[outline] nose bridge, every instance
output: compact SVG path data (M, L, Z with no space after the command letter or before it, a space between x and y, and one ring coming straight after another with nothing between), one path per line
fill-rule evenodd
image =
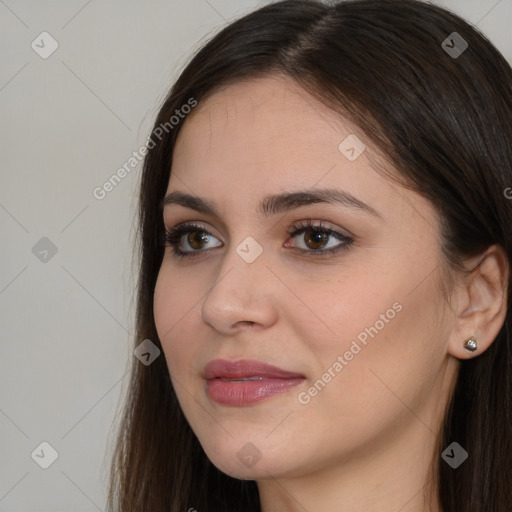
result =
M240 282L252 279L252 275L258 274L257 279L263 274L269 273L266 267L268 263L268 254L266 254L263 247L263 243L258 242L255 237L257 234L253 236L246 234L248 230L243 234L239 234L231 240L229 245L225 248L222 263L219 268L218 279L222 279L233 273L230 278L237 277L233 280Z
M249 322L266 323L270 321L273 316L273 307L268 281L271 277L271 273L266 266L268 262L262 246L255 238L248 236L238 243L230 246L225 252L214 283L205 297L202 304L202 319L219 330L226 330L238 322Z
M246 302L253 293L258 293L257 285L265 280L263 275L269 272L266 266L266 259L264 255L263 247L253 237L249 236L238 243L230 245L224 255L223 260L219 267L219 272L210 292L208 295L215 291L222 291L225 289L234 297L238 297Z

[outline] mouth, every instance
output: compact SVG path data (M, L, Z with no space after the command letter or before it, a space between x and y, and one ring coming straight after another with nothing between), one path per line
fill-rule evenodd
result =
M209 398L222 405L241 406L249 405L266 399L277 394L283 393L300 384L305 380L304 375L279 368L259 361L247 360L241 360L233 361L216 359L206 365L203 372L203 377L206 382L206 391Z

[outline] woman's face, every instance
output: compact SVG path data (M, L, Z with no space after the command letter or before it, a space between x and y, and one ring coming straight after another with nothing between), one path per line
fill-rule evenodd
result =
M167 230L187 222L194 225L175 237L177 249L186 253L182 259L166 248L154 295L155 321L174 388L186 418L211 461L223 471L237 478L255 479L304 475L334 467L362 465L380 453L402 465L416 465L420 454L433 443L455 368L445 348L453 320L444 306L439 284L441 257L437 215L431 204L420 196L387 180L370 166L376 157L365 136L286 78L259 78L228 86L197 106L185 121L177 142L167 194L182 193L167 202L163 214ZM199 197L207 203L187 201L186 196ZM409 447L408 458L402 458L405 442Z

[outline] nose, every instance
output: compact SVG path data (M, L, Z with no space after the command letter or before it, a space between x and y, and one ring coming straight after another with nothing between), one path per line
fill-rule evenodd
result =
M276 287L279 283L267 266L267 260L263 252L255 261L249 263L240 256L233 246L226 254L213 283L202 304L201 313L202 320L220 333L227 335L231 335L244 328L257 326L267 328L272 326L277 320L277 313L276 302L278 296Z

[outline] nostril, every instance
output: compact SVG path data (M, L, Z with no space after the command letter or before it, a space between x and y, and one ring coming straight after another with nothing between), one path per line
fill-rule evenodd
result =
M251 327L255 325L255 322L251 321L239 321L241 322L237 322L237 324L240 324L244 326Z

